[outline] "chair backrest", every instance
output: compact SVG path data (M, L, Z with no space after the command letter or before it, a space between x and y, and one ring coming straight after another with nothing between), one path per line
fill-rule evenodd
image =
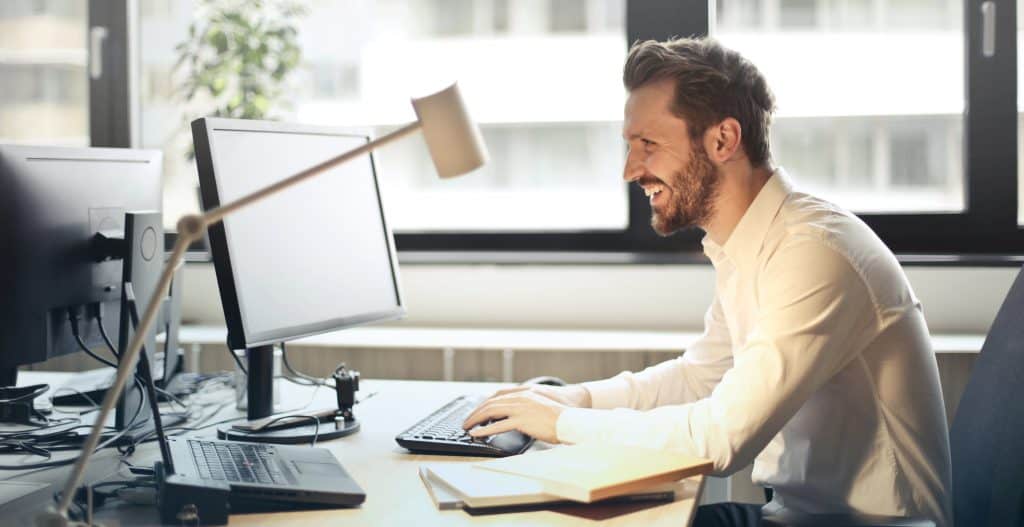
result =
M1024 269L1014 281L989 331L980 354L976 361L950 430L953 480L953 502L955 526L997 526L1024 525Z

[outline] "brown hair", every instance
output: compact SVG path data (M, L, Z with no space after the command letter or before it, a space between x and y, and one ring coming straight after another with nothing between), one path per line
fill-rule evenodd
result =
M675 97L671 109L674 114L686 121L692 140L698 140L708 127L728 117L735 118L740 124L744 151L753 166L764 166L770 161L769 134L771 115L775 108L774 97L756 66L736 52L726 48L711 38L681 38L662 42L650 40L636 43L631 47L624 67L623 82L627 90L631 91L650 83L670 79L675 82Z

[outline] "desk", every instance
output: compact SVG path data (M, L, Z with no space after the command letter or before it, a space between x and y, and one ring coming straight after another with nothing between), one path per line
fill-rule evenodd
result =
M665 525L684 527L689 524L704 478L696 477L679 482L676 502L663 504L576 506L551 510L481 516L471 516L462 511L439 511L432 503L418 476L418 465L427 462L460 462L478 458L410 454L394 442L394 436L459 394L490 392L503 385L494 383L458 383L452 382L363 380L358 395L363 401L354 408L363 428L355 435L317 445L331 450L368 495L366 501L360 508L263 514L232 515L230 526L265 525L303 526L318 525L596 525ZM157 520L155 508L121 505L100 510L99 519L109 525L156 525ZM289 409L315 401L311 407L334 405L334 393L322 388L311 398L313 389L283 382L280 406ZM23 371L20 380L22 385L42 380L57 385L69 374L41 374ZM135 464L150 463L159 456L154 442L141 448L130 460ZM218 419L240 414L233 407L224 411ZM204 436L215 434L212 427ZM16 474L0 474L5 479Z

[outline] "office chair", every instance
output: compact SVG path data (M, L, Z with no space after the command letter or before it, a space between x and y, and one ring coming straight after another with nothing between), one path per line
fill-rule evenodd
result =
M1024 269L1021 270L1010 289L989 331L980 354L977 359L950 429L953 513L955 526L1005 526L1024 525L1024 402L1020 391L1024 384ZM765 517L764 525L775 527L785 526L826 525L858 527L915 526L933 525L932 521L910 518L897 518L850 515L788 515L784 517Z

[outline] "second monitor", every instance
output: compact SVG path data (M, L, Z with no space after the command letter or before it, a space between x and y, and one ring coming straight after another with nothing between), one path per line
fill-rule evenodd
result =
M394 240L387 223L372 156L367 155L284 193L233 214L211 227L208 234L228 332L228 346L233 350L248 350L248 418L257 419L272 414L272 344L376 321L400 318L406 314L400 290ZM369 141L368 135L341 129L263 121L206 118L193 121L192 127L203 206L206 211L274 183Z

